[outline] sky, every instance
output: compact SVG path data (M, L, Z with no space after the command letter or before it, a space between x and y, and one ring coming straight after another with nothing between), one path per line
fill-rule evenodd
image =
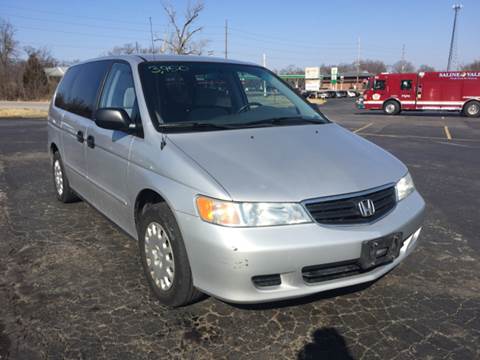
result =
M267 68L280 69L291 64L301 67L328 64L350 63L356 60L359 52L361 59L379 59L390 65L402 58L402 47L405 46L405 59L417 65L428 64L439 70L446 69L453 19L452 1L444 0L362 1L354 0L331 1L213 0L204 0L205 9L197 21L204 29L196 38L210 41L205 49L215 56L224 57L224 25L227 18L229 26L228 45L230 58L260 63L265 53ZM0 0L0 17L11 22L16 29L16 36L21 46L47 47L56 58L66 61L84 60L102 55L115 46L137 41L142 47L150 47L151 41L149 22L151 16L155 37L162 37L169 32L168 23L159 0L80 0L76 1L54 0ZM461 65L480 58L480 23L478 19L480 0L462 0L463 8L458 17L456 62ZM189 0L171 0L181 16L184 12Z

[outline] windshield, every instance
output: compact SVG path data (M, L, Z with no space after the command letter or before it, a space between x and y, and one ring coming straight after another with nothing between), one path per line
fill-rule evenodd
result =
M267 125L274 126L329 122L272 73L260 67L245 65L199 62L146 62L139 65L139 71L147 104L152 120L157 128L162 131L168 128L180 129L194 124L199 125L204 129L206 124L211 125L217 129Z

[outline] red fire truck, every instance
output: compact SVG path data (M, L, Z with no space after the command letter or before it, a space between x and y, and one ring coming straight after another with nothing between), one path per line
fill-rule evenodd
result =
M465 115L471 117L480 117L480 72L472 71L455 71L453 72L429 72L392 74L388 73L381 73L369 79L367 89L358 103L358 107L373 110L382 110L387 114L393 115L405 110L431 110L460 111Z

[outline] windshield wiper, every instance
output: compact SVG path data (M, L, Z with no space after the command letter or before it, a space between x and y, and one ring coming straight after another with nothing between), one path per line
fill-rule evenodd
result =
M159 125L159 130L173 131L192 130L200 131L219 130L229 129L230 127L207 122L177 122L175 123L164 123Z
M251 122L241 123L234 123L229 125L239 127L250 127L267 126L290 125L313 124L322 124L326 123L317 119L312 119L300 117L290 116L288 117L281 117L265 119Z

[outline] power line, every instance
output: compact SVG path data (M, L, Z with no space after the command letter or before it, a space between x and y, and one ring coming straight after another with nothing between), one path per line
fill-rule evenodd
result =
M19 10L28 12L33 13L38 13L54 15L69 16L73 15L71 13L54 11L49 11L22 7L6 5L8 6L2 5L3 10ZM126 25L124 24L138 25L142 26L145 24L142 22L134 22L127 20L115 20L111 18L95 17L84 15L79 16L83 19L98 20L98 21L116 23Z
M21 29L27 30L40 31L54 33L59 33L73 35L89 37L97 37L113 39L121 40L122 39L137 40L150 41L150 38L131 37L120 35L115 36L95 33L86 33L73 31L69 31L53 29L49 29L33 27L23 26L16 26L16 28Z
M10 17L20 18L28 20L38 21L52 23L52 22L62 24L85 27L96 28L110 30L122 31L139 32L145 33L148 30L144 29L133 28L121 27L116 27L96 25L74 22L59 20L53 20L38 18L19 15L7 15Z

